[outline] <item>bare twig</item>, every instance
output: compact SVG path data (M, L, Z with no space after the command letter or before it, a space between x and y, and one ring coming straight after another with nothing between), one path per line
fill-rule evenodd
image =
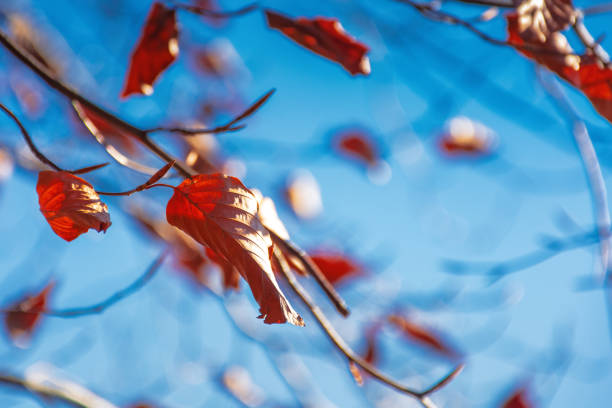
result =
M18 309L0 309L2 313L12 312L29 313L64 318L80 317L86 315L100 314L110 307L141 289L153 278L167 256L168 252L164 251L159 255L141 276L125 288L114 293L106 299L102 301L92 305L81 307L62 309L47 309L40 311L25 311Z
M607 3L609 4L602 4L586 7L585 7L581 10L583 16L588 16L605 13L612 12L612 3Z
M28 67L51 87L67 97L71 100L76 100L86 108L110 123L124 130L142 143L151 151L167 163L176 160L151 140L148 136L147 132L132 125L93 102L79 93L71 87L55 77L41 64L33 58L24 50L3 32L0 30L0 42L3 46ZM175 162L174 167L185 177L191 177L193 171L180 162Z
M177 127L158 127L145 130L148 133L160 132L179 133L185 136L193 136L201 134L230 132L242 129L246 126L244 125L237 125L237 123L252 115L274 94L275 89L271 89L259 98L244 111L226 124L215 128L193 128L193 129Z
M332 302L339 313L346 317L351 313L345 302L322 272L305 251L300 248L289 240L285 240L280 237L273 231L268 229L269 232L275 244L281 247L282 252L286 252L299 259L308 274L313 277Z
M48 165L52 168L57 171L63 171L63 169L58 166L41 152L38 150L28 132L20 121L13 112L9 110L6 106L0 103L0 108L9 116L10 116L20 129L23 136L28 146L34 155L43 163Z
M250 4L238 9L228 11L214 10L207 8L184 3L178 3L172 2L173 6L180 9L209 18L220 19L224 19L246 15L247 14L258 9L259 9L259 4L255 3Z
M513 8L515 7L512 0L454 0L454 1L462 3L477 5L484 6L504 8Z
M281 271L295 294L301 299L304 304L309 310L327 336L341 353L377 380L401 392L416 398L424 407L434 407L433 402L427 397L432 393L444 386L462 370L464 364L461 364L452 370L450 374L423 391L418 391L410 387L404 385L394 380L363 359L355 352L349 346L335 329L331 323L320 309L312 300L310 296L297 280L295 276L291 270L287 268L282 268Z
M575 18L572 28L573 26L574 31L580 40L590 53L596 56L599 61L605 66L611 67L610 58L608 54L599 43L595 41L590 33L586 27L583 23L583 19L584 15L580 10L576 10Z

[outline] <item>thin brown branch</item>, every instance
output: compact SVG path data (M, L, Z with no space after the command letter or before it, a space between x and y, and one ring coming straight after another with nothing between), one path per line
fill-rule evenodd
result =
M174 161L168 163L154 174L144 183L128 191L122 192L108 192L96 191L96 193L100 195L115 196L128 196L134 193L142 191L150 188L165 175L174 164Z
M167 163L176 160L166 152L149 138L146 131L134 126L108 111L79 93L71 87L55 77L41 64L32 57L9 37L4 32L0 31L0 43L3 46L28 67L51 87L71 100L75 100L82 104L85 108L92 111L106 121L124 130L147 147L151 151ZM193 171L180 162L176 161L174 167L185 177L191 177Z
M47 309L40 311L34 311L30 312L17 309L0 309L1 313L14 312L38 314L55 317L66 318L78 317L88 315L100 314L110 307L141 289L153 278L163 263L169 251L164 251L157 257L141 276L140 276L128 286L114 293L103 301L88 306L63 309Z
M213 128L191 128L193 129L177 127L158 127L146 130L147 133L161 132L178 133L188 136L193 136L201 134L220 133L235 131L242 129L247 125L237 125L237 123L245 119L255 113L273 95L276 90L273 88L267 92L236 117L224 125Z
M286 252L299 259L308 274L312 276L334 305L338 312L346 317L351 313L345 302L322 272L306 252L290 241L282 239L273 231L268 229L274 243L280 247L283 252Z
M580 10L576 10L575 19L572 27L577 36L588 51L589 52L596 56L599 61L605 66L611 67L610 58L608 54L598 42L594 40L594 39L586 27L583 23L583 19L584 15Z
M108 162L95 165L86 167L70 171L71 174L78 175L88 173L99 169L105 167L110 164Z
M63 171L63 169L61 168L43 154L35 145L33 141L28 132L20 121L15 114L4 105L0 103L0 108L10 117L11 117L20 129L23 136L28 146L33 154L43 163L48 165L52 168L57 171Z
M4 373L0 373L0 383L6 385L18 387L35 394L64 402L72 406L80 408L90 408L94 407L103 408L117 408L115 405L102 398L81 386L71 382L52 379L46 375L39 379L37 375L21 377L15 375Z
M180 9L209 18L220 19L225 19L242 16L259 9L259 5L255 3L250 4L238 9L234 10L226 11L218 10L214 10L204 7L183 3L174 3L173 1L173 6Z
M295 294L302 300L326 335L341 353L379 381L401 392L416 398L423 406L430 407L434 406L428 396L442 387L455 377L462 368L463 364L456 368L448 375L443 378L432 386L423 391L419 391L398 382L394 380L363 359L354 351L349 346L335 329L331 323L320 309L313 301L310 296L297 280L295 276L291 270L287 268L282 268L281 271Z

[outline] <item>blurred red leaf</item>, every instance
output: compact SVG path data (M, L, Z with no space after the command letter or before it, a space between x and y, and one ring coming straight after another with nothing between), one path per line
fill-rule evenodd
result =
M67 241L71 241L91 228L104 233L111 225L110 217L107 206L102 201L91 185L81 178L64 171L41 171L39 175L36 189L39 199L40 209L55 233Z
M157 2L153 6L148 16L140 38L131 57L126 82L121 95L124 98L135 93L150 95L153 91L153 83L157 78L176 58L178 54L178 30L176 20L176 10L168 8Z
M483 125L468 118L464 117L455 117L449 121L448 127L441 135L438 141L438 146L441 152L448 157L467 156L473 157L485 155L491 153L495 144L495 139L492 131Z
M519 16L515 13L506 14L508 37L508 42L515 46L518 52L540 64L552 71L563 77L566 67L572 67L577 70L581 58L573 54L573 50L569 44L566 37L559 32L550 33L543 42L537 37L534 38L519 31ZM524 46L533 47L533 49L525 49Z
M298 326L303 326L302 318L295 312L279 288L273 273L270 261L270 251L272 243L266 229L256 217L257 201L255 197L238 179L217 173L212 175L197 175L190 179L184 180L175 190L167 205L166 216L169 223L184 231L198 242L210 248L225 260L233 265L247 281L260 308L260 317L268 324L289 322Z
M319 249L314 251L310 255L311 258L328 280L335 286L341 283L356 277L364 275L363 268L353 260L347 257L343 254L337 251Z
M563 30L575 19L575 12L571 0L522 0L516 9L518 16L518 30L523 38L529 38L538 40L543 43L550 37L552 33Z
M610 122L612 122L612 69L600 66L594 57L586 56L582 56L580 66L577 71L570 67L565 67L564 72L564 78L582 91L591 102L597 111Z
M345 69L353 75L360 74L366 75L370 73L370 65L368 57L364 54L368 53L368 47L358 42L344 31L343 27L337 19L321 17L316 17L312 19L301 17L294 20L276 12L265 10L267 23L270 28L277 29L294 41L317 54L341 64Z
M459 357L459 353L450 346L441 338L439 334L433 333L430 328L426 328L397 314L393 314L388 316L387 320L409 339L427 347L443 355L454 359Z
M380 159L380 156L370 136L365 132L357 130L350 130L339 133L335 138L334 144L339 153L358 160L367 166L375 166Z
M529 398L527 389L523 387L520 387L513 392L501 405L502 408L530 408L534 407Z
M43 290L36 294L30 294L26 295L14 304L9 307L12 311L6 313L5 318L5 325L10 336L15 341L19 341L23 339L29 339L33 332L40 322L41 316L38 312L45 310L48 300L49 295L55 284L51 281Z

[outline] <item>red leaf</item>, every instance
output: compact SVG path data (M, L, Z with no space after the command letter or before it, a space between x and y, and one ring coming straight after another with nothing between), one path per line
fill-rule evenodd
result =
M91 228L104 233L111 224L107 206L102 201L91 185L81 178L64 171L41 171L38 176L37 191L41 211L56 234L67 241L71 241Z
M217 173L212 175L197 175L190 179L186 179L177 187L167 205L166 216L169 223L184 231L198 242L210 248L226 261L231 263L247 281L260 308L261 317L265 323L281 323L288 322L300 326L304 325L302 319L293 309L281 291L275 279L270 261L270 251L272 243L266 230L256 217L257 207L256 197L237 179Z
M581 62L579 69L577 71L568 66L564 70L564 78L582 91L589 99L597 111L610 122L612 122L612 69L606 67L602 67L595 61L593 57L583 56Z
M388 321L405 335L409 339L436 351L441 354L454 359L455 358L459 357L459 354L442 339L439 335L434 333L429 329L422 326L399 315L396 314L388 316Z
M563 73L566 67L572 67L577 70L580 60L579 56L566 54L573 54L573 50L569 44L565 36L559 32L553 32L548 35L544 41L540 41L538 37L533 37L524 32L519 32L519 17L516 13L506 14L508 35L508 42L517 47L517 51L563 77ZM534 47L532 51L521 47L524 46Z
M358 276L364 275L362 267L341 253L336 251L322 250L317 250L309 255L332 285L335 285L339 284L345 281Z
M48 300L49 295L54 286L54 282L50 282L40 293L25 296L7 309L20 310L7 312L5 316L5 325L9 334L14 341L18 341L29 338L36 327L40 323L41 315L36 313L45 310Z
M294 41L317 54L341 64L345 69L353 75L360 74L366 75L370 73L370 65L368 57L364 54L368 53L368 47L358 42L352 37L346 33L337 19L318 17L311 19L302 17L294 20L270 10L265 10L268 27L279 30Z
M438 146L441 152L448 157L467 156L471 157L482 156L491 153L496 142L493 132L485 126L466 117L455 117L449 121L447 130L443 132L438 141Z
M534 406L530 401L528 395L528 391L525 387L520 387L511 394L502 404L502 408L530 408Z
M223 285L224 289L229 290L240 290L240 274L232 264L228 262L211 249L206 246L205 251L206 255L210 261L214 263L221 269L223 280Z
M342 132L335 137L335 147L340 153L360 161L367 166L375 166L381 158L370 136L362 131L356 130L351 130L349 131Z
M154 3L148 16L142 33L138 43L132 54L126 82L121 95L124 98L134 93L149 95L153 92L153 83L157 78L176 58L178 54L178 30L176 20L176 11L165 7L162 3Z
M575 12L571 0L522 0L516 9L518 16L518 30L524 38L536 39L543 42L555 32L563 30L575 19Z

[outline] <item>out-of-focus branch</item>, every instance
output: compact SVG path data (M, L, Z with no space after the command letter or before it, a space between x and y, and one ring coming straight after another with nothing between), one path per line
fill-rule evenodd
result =
M587 49L590 52L595 55L600 62L604 65L610 67L610 58L608 54L599 43L596 42L586 27L583 23L583 19L584 15L582 11L576 9L575 19L573 25L574 31L582 43Z
M72 406L80 408L116 408L118 407L102 398L80 385L71 382L55 379L50 377L46 374L40 375L36 371L31 375L27 375L23 377L5 373L0 373L0 383L5 385L18 387L30 392L36 394L49 398L62 401Z
M20 121L13 112L9 110L6 106L0 103L0 107L8 116L12 118L19 128L28 146L34 155L43 163L48 165L54 169L54 170L61 171L63 170L38 150L28 132Z
M459 365L443 378L432 386L422 391L415 390L396 381L380 371L375 367L363 359L355 352L350 347L343 339L320 309L313 301L310 296L297 280L291 269L281 267L281 271L295 294L299 297L314 317L327 336L341 353L377 380L401 392L416 398L424 407L431 408L435 406L428 396L438 390L458 375L463 368L463 364Z
M238 9L234 10L227 11L215 10L200 6L183 3L172 2L173 6L179 9L183 10L206 17L210 18L219 19L225 19L242 16L259 9L259 5L255 3L250 4Z
M168 253L166 250L159 255L141 276L125 288L114 293L106 299L102 301L92 305L81 307L62 309L47 309L40 311L34 311L30 312L17 309L0 309L2 313L10 312L31 313L63 318L70 318L103 313L108 308L136 292L145 286L154 276L163 263Z
M460 3L472 4L476 5L492 7L507 8L514 8L515 6L512 0L453 0Z

